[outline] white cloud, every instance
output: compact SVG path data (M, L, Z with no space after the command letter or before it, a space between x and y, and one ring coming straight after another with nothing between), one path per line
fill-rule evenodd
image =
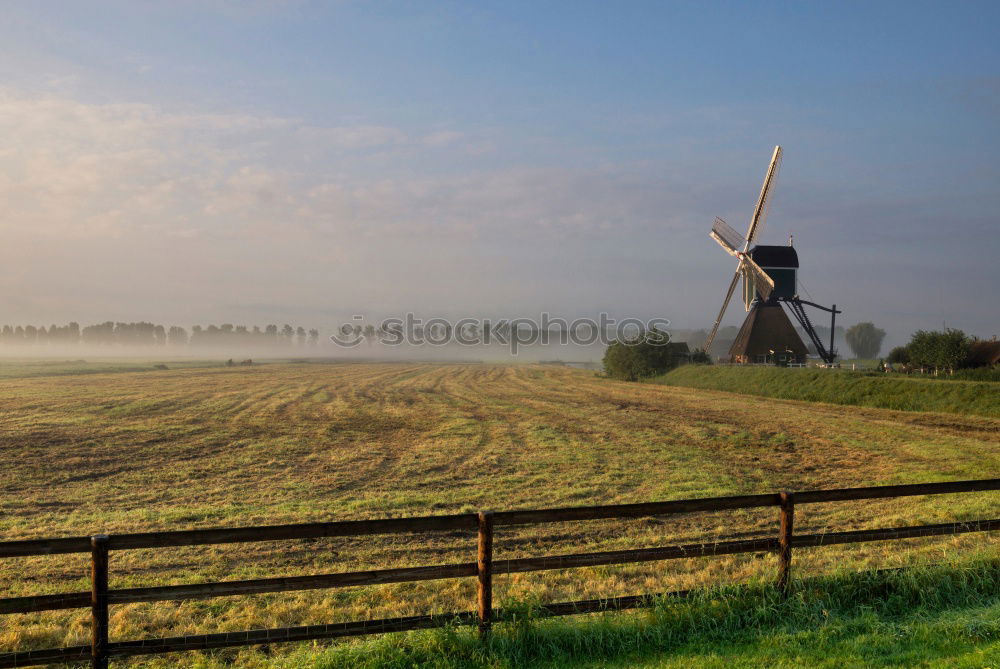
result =
M375 124L315 126L298 119L238 114L171 112L146 104L90 104L65 96L41 96L0 88L0 132L7 140L0 148L0 198L6 205L0 228L8 241L0 250L0 290L17 297L16 312L33 319L91 318L95 308L102 318L163 318L176 313L193 320L224 305L291 302L319 309L346 304L419 306L425 297L477 304L488 294L499 303L520 304L531 274L516 279L480 277L483 262L491 262L494 276L543 256L567 264L560 252L568 241L595 236L605 241L622 231L645 228L661 238L667 229L689 227L682 184L664 187L663 175L640 169L615 167L599 170L490 165L489 158L470 157L471 148L496 139L444 129L415 131ZM586 287L566 287L567 291L590 292Z
M427 146L445 146L453 144L465 137L463 133L455 131L436 131L424 136L420 141Z
M228 236L277 224L299 224L325 234L425 234L434 232L504 234L514 230L555 233L593 231L648 223L665 218L655 205L667 199L655 176L637 177L618 170L591 171L548 168L478 169L426 176L422 167L425 149L453 151L455 163L464 159L466 135L449 129L411 135L398 128L378 125L316 127L296 119L238 114L170 113L145 104L88 104L64 97L24 95L8 89L0 92L0 133L10 139L0 150L0 194L10 206L0 226L27 234L56 237L101 237L146 231L165 234ZM363 168L369 158L385 161L388 154L395 176L366 176Z
M297 129L296 133L301 140L344 149L364 149L376 147L397 146L407 143L408 139L406 134L398 128L374 125L362 125L345 127L331 127L327 128L303 126Z

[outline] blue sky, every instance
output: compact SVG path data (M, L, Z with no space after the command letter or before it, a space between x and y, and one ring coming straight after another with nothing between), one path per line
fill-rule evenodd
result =
M686 328L710 324L733 265L706 235L714 215L745 229L773 145L783 144L785 159L763 241L782 244L794 232L803 266L801 281L815 301L843 305L847 323L872 319L899 342L914 329L950 325L984 336L999 334L996 257L1000 251L1000 7L995 3L588 3L8 2L0 26L0 127L10 142L0 153L0 193L9 204L1 222L9 240L0 251L0 286L9 297L7 321L121 320L262 322L292 318L324 328L355 312L388 316L410 308L432 315L530 315L543 309L565 315L663 316Z

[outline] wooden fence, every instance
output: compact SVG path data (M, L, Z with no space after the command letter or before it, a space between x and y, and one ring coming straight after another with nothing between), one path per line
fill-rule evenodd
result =
M92 637L91 645L0 653L0 668L71 662L90 662L93 668L107 667L109 658L332 638L437 627L449 624L476 624L483 635L488 634L492 620L504 614L492 606L492 575L721 555L773 552L779 557L778 589L788 591L793 548L923 537L1000 529L1000 519L967 521L942 524L810 534L793 534L795 505L933 494L1000 490L1000 479L969 481L779 493L619 505L455 514L451 515L232 528L187 530L0 542L0 558L76 553L91 553L91 591L0 599L0 615L85 607L91 609ZM108 584L108 555L110 551L231 543L456 530L477 531L478 551L476 562L355 572L110 590ZM467 612L162 638L108 641L108 606L138 602L198 599L251 594L457 578L476 577L478 585L477 613ZM775 537L588 553L493 560L495 529L508 526L618 518L631 518L776 506L779 510L779 527ZM543 607L549 615L566 615L646 606L658 595L643 595L548 604Z

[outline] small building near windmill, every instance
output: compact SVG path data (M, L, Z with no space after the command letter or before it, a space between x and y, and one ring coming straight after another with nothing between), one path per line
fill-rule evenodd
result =
M974 340L970 346L969 357L970 364L975 367L984 367L1000 365L1000 342L995 338L990 340Z
M673 362L673 366L690 363L692 359L692 354L687 342L669 342L667 345L668 349L668 353Z

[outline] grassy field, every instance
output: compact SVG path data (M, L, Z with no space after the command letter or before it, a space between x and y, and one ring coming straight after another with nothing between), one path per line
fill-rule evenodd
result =
M72 375L104 374L111 373L160 371L164 368L169 369L216 367L223 366L225 362L201 359L166 360L161 361L137 360L133 358L85 360L84 359L64 360L49 358L0 358L0 379Z
M5 465L0 500L0 531L5 539L160 529L290 522L658 500L766 491L990 477L1000 472L1000 419L984 417L896 411L750 398L730 393L648 384L618 383L567 367L391 364L276 364L250 368L191 368L64 375L7 376L0 390L0 447ZM112 588L468 561L476 553L474 536L459 532L433 536L323 540L115 553L112 558ZM112 608L112 638L196 633L472 609L473 579L456 580L187 602L125 605ZM495 581L497 602L552 601L682 589L713 583L766 582L774 577L775 559L767 554L502 576ZM658 545L714 538L772 536L777 526L774 509L505 530L497 535L496 558ZM997 494L970 494L943 500L926 498L804 507L797 513L796 528L813 531L996 517ZM994 557L996 543L981 534L796 552L795 572L803 577L844 567L866 568L953 561L973 550ZM87 589L85 556L52 556L0 563L3 597ZM0 634L2 650L84 643L89 633L85 611L5 616ZM255 649L213 655L254 667L276 659ZM208 659L192 654L143 661L152 666L207 665ZM302 649L273 647L278 658Z
M976 369L962 372L955 378L944 376L890 374L807 368L747 367L720 365L685 365L654 379L655 383L713 390L722 390L760 396L910 411L960 413L1000 418L1000 383L989 381L993 373L990 369L975 376ZM968 374L970 378L984 380L966 380L961 374Z

